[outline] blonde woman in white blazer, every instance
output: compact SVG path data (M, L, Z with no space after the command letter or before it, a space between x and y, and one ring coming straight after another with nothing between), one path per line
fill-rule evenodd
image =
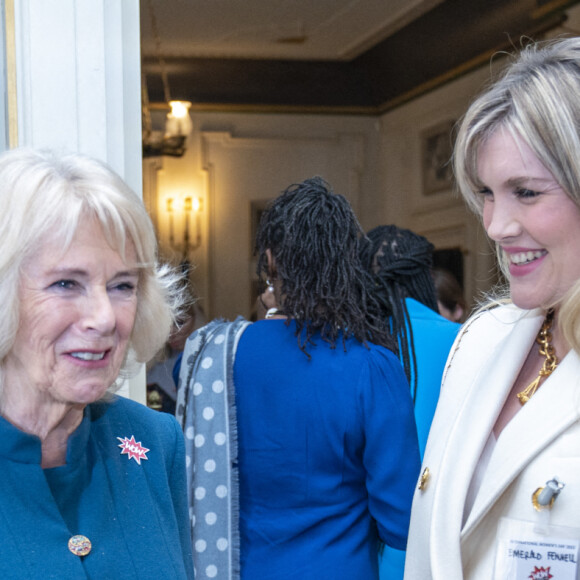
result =
M454 165L458 186L467 203L481 216L488 235L496 244L500 263L509 283L509 299L486 305L465 324L450 353L436 413L425 452L422 473L414 498L404 580L579 579L580 509L580 39L574 38L527 46L494 84L473 102L461 123L455 147Z

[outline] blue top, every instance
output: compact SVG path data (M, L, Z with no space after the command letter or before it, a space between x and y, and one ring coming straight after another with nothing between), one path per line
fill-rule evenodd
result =
M95 579L142 580L163 578L192 579L193 573L188 523L183 434L173 416L156 412L130 400L115 397L111 403L95 403L86 407L83 420L68 442L66 465L46 470L41 469L41 442L37 437L21 431L0 417L0 573L2 580L37 580L41 578L64 580ZM92 542L92 551L82 558L69 552L68 539L77 534L85 535ZM121 448L119 438L132 440L149 449L139 463Z
M250 325L241 336L234 365L239 445L241 556L242 579L253 580L323 579L344 580L378 578L378 538L399 549L406 546L411 501L420 466L417 438L409 387L398 358L385 348L370 344L366 347L350 338L345 352L340 338L334 350L317 336L308 348L311 360L298 348L294 322L287 326L285 320L263 320Z
M442 377L447 359L456 336L461 326L460 324L450 321L414 299L407 298L406 303L410 318L413 335L418 374L417 394L415 404L415 412L421 457L423 456L430 428L438 401Z
M415 416L417 427L421 457L424 452L430 427L438 401L443 372L451 348L461 325L457 323L450 321L414 299L407 298L406 303L410 318L413 334L418 376L417 394L415 404ZM402 580L403 576L405 555L404 551L393 550L386 547L380 562L380 574L381 580Z

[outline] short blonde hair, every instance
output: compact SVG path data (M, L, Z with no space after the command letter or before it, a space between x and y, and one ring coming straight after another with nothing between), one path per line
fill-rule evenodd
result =
M456 140L453 160L455 176L459 190L469 206L481 216L484 202L479 194L483 186L478 174L478 154L483 144L499 129L505 130L525 142L544 166L548 169L569 197L580 207L580 37L528 44L508 65L497 80L472 103L461 122ZM560 324L573 349L580 353L580 281L575 284L561 301ZM500 253L499 258L500 265L505 272L505 261Z
M0 366L13 347L19 324L19 288L22 264L45 239L56 240L66 248L71 243L76 231L86 220L95 219L99 222L108 242L124 257L127 238L134 244L140 273L137 294L137 309L135 323L120 378L125 378L134 374L139 364L147 361L162 347L169 333L175 316L183 301L181 277L168 267L159 265L157 259L157 242L153 226L141 200L107 164L80 154L58 155L52 152L21 148L8 151L0 155L0 276L0 302L3 306L0 316Z

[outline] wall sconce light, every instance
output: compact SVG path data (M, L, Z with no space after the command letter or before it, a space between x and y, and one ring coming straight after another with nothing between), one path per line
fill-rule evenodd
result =
M188 111L192 104L187 101L177 101L173 100L168 102L171 109L166 117L164 134L160 154L179 157L185 153L186 143L187 138L192 130L192 121Z
M193 124L189 112L192 103L185 101L169 101L170 110L166 116L164 126L154 128L148 99L143 97L143 156L147 157L167 155L165 156L182 157L186 150L186 141L192 130ZM146 86L141 94L146 95Z
M189 111L192 102L173 100L168 103L171 109L166 118L165 129L166 137L171 136L183 136L187 137L190 133L192 129L192 123Z
M198 248L201 244L202 239L201 232L201 215L203 208L202 198L186 195L177 198L171 197L166 198L166 210L169 220L169 243L174 250L181 252L182 260L184 262L188 261L189 252ZM175 229L175 216L178 216L177 222L183 225L176 234Z

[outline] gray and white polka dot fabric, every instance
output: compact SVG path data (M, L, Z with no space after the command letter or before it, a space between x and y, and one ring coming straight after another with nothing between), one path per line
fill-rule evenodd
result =
M240 318L233 322L214 321L197 331L188 339L183 356L178 388L177 417L184 429L188 482L188 491L195 571L197 579L211 578L228 580L239 578L239 540L238 519L239 509L237 463L237 436L233 379L233 363L239 338L249 322Z

